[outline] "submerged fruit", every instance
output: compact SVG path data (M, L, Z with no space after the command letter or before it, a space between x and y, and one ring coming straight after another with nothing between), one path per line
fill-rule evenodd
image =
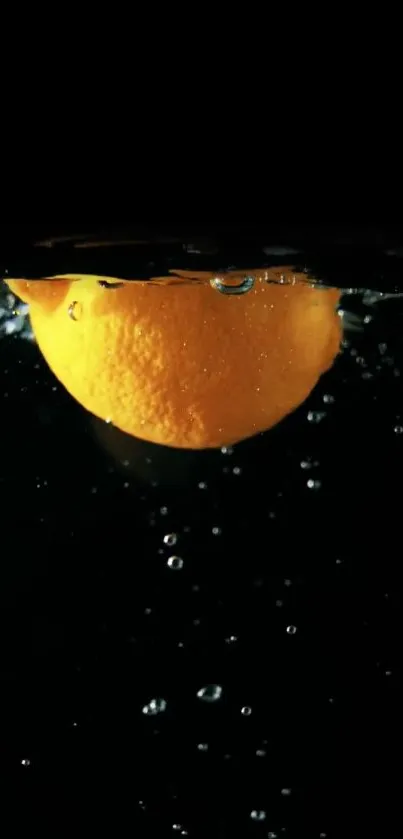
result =
M208 282L161 285L138 282L109 284L97 277L37 281L8 280L11 290L29 304L32 326L40 348L50 367L69 392L88 410L126 432L148 441L183 448L217 447L235 442L271 427L294 409L308 396L321 374L330 367L340 347L341 327L336 311L339 291L313 288L297 276L295 284L269 284L262 278L256 278L255 285L246 294L229 296L217 293ZM212 275L198 273L197 279L208 280ZM187 278L187 272L175 272Z

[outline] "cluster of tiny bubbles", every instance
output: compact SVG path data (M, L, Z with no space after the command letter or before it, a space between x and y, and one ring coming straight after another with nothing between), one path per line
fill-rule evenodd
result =
M29 767L31 764L31 760L29 759L22 759L20 762L22 766L27 767Z
M77 321L81 318L82 314L82 304L78 301L72 301L68 307L68 315L73 321Z
M260 748L256 750L256 756L259 757L265 757L267 754L266 750Z
M294 625L289 625L288 627L287 625L286 632L290 635L295 635L297 631L297 627Z
M234 450L232 446L222 446L221 449L221 453L225 455L232 455Z
M265 820L267 815L265 811L263 810L252 810L250 814L251 819L258 822L261 822Z
M212 703L220 699L222 695L222 686L218 684L210 684L205 686L204 686L197 691L197 697L203 701L208 703Z
M281 791L281 795L286 796L290 796L292 791L291 790L290 788L282 788Z
M28 316L29 312L29 308L27 304L21 303L16 304L16 299L13 294L9 293L0 296L0 335L18 337L32 341L34 337Z
M249 706L243 706L241 709L241 714L244 716L250 716L252 713L252 708Z
M149 703L145 705L142 709L142 713L149 716L155 716L162 713L166 710L167 704L166 700L162 698L152 698Z
M184 559L178 556L174 555L170 557L169 557L167 561L167 563L168 567L172 570L181 570L184 565Z
M335 397L331 394L327 393L323 395L323 402L326 404L333 404L335 401Z
M321 488L321 481L319 480L309 479L307 482L307 487L310 489L317 490Z
M208 489L207 488L208 486L206 482L204 481L200 481L198 484L198 488L202 490Z
M160 514L164 516L168 514L168 507L164 506L163 505L160 509Z
M309 422L318 424L317 423L321 422L326 415L326 411L308 411L307 418Z
M163 539L164 544L170 547L174 546L177 542L177 534L175 533L169 533L164 536Z

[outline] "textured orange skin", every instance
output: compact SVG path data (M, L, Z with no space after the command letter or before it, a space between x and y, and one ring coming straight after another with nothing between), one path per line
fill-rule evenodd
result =
M30 305L30 317L38 344L50 367L69 392L89 411L130 434L149 441L175 447L200 449L230 444L272 427L305 400L323 372L330 367L340 347L341 324L336 312L339 291L313 289L299 277L293 285L269 284L257 278L254 288L242 296L225 296L215 291L207 284L152 285L136 282L112 289L101 288L94 276L78 280L41 281L9 280L10 289ZM73 304L77 320L68 315ZM198 274L199 279L208 279L211 275Z

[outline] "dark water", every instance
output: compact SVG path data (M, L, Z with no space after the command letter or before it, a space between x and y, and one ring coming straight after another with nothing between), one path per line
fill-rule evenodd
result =
M73 401L53 376L32 340L24 314L12 315L14 303L3 288L0 306L1 499L0 632L0 757L4 795L16 799L15 820L27 815L31 826L50 827L52 835L97 836L102 823L111 836L162 837L339 837L390 836L400 788L397 769L400 746L400 585L403 447L403 299L349 293L341 305L356 315L357 331L347 332L342 354L302 406L274 429L225 451L181 452L134 440L92 417Z

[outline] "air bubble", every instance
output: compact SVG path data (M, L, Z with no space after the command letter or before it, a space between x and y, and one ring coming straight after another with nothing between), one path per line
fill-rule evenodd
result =
M31 760L29 759L23 759L20 761L22 766L27 767L29 767L31 764Z
M294 625L291 625L287 626L286 630L289 635L295 635L297 631L297 627Z
M234 475L239 475L243 472L242 471L241 467L237 466L236 466L232 469Z
M201 743L197 744L197 749L202 752L207 752L208 750L208 744L206 743Z
M281 794L284 796L290 796L292 791L291 790L290 788L282 788L281 790Z
M204 481L200 481L198 484L198 488L203 490L207 489L207 483Z
M250 814L250 816L252 820L261 822L265 820L267 815L265 811L263 810L252 810Z
M249 291L253 286L255 281L253 277L249 276L245 276L238 285L226 285L221 279L217 277L209 281L212 288L221 293L225 295L236 295L243 294Z
M143 707L143 714L145 714L149 717L155 717L159 714L163 714L166 709L167 705L166 700L159 697L156 699L150 699L149 703Z
M335 401L335 397L331 394L326 393L326 394L323 395L323 402L326 404L333 404Z
M398 435L402 434L403 432L403 426L401 425L396 425L394 428L394 432Z
M317 480L309 479L307 482L307 487L310 489L317 490L321 488L321 481Z
M180 570L182 569L184 565L184 559L178 556L172 556L168 558L167 563L168 567L172 570Z
M243 706L241 709L241 714L244 716L250 716L252 713L252 708L249 706Z
M317 424L317 423L321 422L326 415L326 412L322 411L309 411L307 415L307 418L309 422Z
M232 455L234 450L232 446L224 446L222 447L221 448L221 453L225 455Z
M212 534L215 535L221 535L222 531L220 527L216 526L212 528Z
M68 315L73 321L77 321L81 318L82 314L82 304L78 301L74 301L69 304L68 309Z
M256 752L256 756L261 757L265 757L267 754L266 750L262 749L257 749Z
M164 506L163 505L160 509L160 514L164 516L168 514L168 507Z
M166 700L162 698L152 698L150 702L143 707L142 712L143 714L151 716L155 716L162 713L166 710L167 704Z
M197 691L197 697L202 700L206 702L211 703L216 701L220 699L222 695L222 686L217 684L210 684L203 687Z
M177 542L177 534L175 533L169 533L164 536L163 539L164 544L170 547L174 546Z

